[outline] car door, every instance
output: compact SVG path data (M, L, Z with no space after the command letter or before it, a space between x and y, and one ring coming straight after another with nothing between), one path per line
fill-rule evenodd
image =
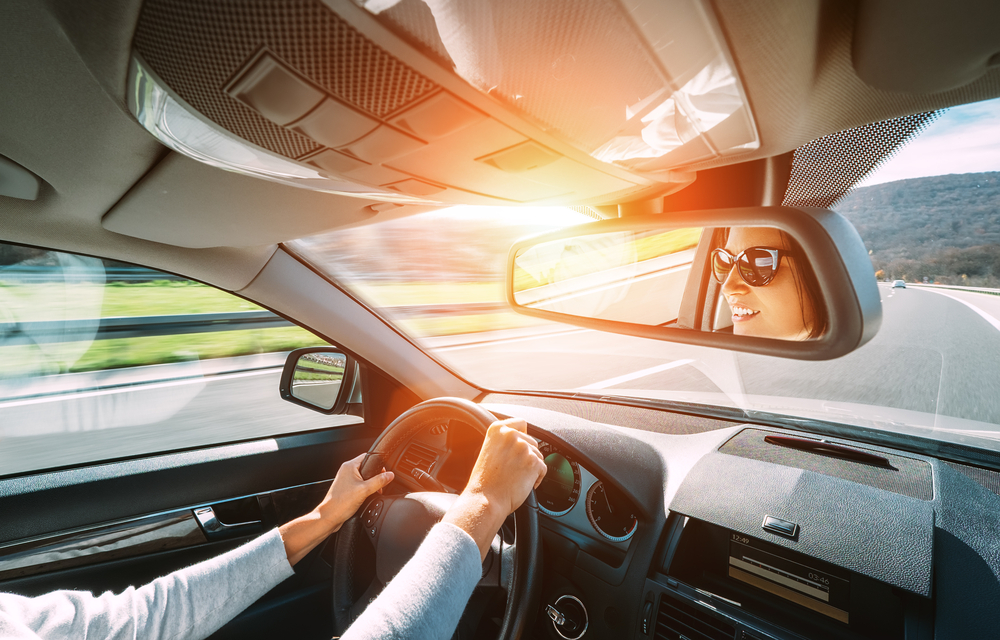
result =
M347 352L341 414L323 415L281 400L278 381L286 351L296 347L327 343L292 323L230 294L172 275L90 257L0 243L0 514L0 590L31 596L59 589L117 592L226 551L311 509L320 501L341 463L366 451L389 418L381 398L413 399L384 375ZM321 544L288 579L212 637L282 637L292 628L298 638L330 637L332 630L330 581L332 545Z

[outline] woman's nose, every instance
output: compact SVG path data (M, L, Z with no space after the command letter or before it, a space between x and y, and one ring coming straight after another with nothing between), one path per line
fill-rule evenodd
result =
M750 288L739 275L734 264L734 267L730 269L728 276L722 284L722 289L723 295L727 296L731 294L739 295L743 295L750 292Z

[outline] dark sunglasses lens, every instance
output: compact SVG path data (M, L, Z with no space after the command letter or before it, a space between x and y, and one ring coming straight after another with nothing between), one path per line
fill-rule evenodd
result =
M768 284L773 278L777 268L777 255L767 250L752 248L745 251L738 261L737 267L745 281L752 286L762 286Z
M722 250L717 249L713 251L712 264L713 262L713 272L716 279L720 284L725 282L728 275L732 268L732 259L729 254Z

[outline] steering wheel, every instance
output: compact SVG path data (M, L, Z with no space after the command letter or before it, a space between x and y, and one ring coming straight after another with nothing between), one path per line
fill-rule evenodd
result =
M333 614L336 634L341 635L414 553L431 527L441 519L458 495L443 492L427 491L394 496L375 494L366 501L359 512L342 526L335 540L333 579ZM537 505L533 491L514 514L515 541L495 541L483 563L483 576L477 587L506 590L506 604L499 639L517 640L523 636L532 623L539 602L540 575L531 568L540 566L540 540ZM361 467L361 476L367 480L390 466L388 462L424 428L454 420L471 425L485 437L487 429L497 418L481 407L465 399L443 397L423 402L406 411L390 424L372 445ZM375 577L363 595L355 599L355 581L360 569L356 562L371 562L372 546L374 550Z

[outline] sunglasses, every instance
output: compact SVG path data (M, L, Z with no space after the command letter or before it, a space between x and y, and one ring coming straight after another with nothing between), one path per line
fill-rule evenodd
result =
M712 270L715 278L721 285L727 278L735 265L742 280L749 286L758 287L768 285L774 278L780 263L781 257L790 255L788 251L768 247L756 246L748 248L734 256L724 249L720 248L714 249L712 253Z

